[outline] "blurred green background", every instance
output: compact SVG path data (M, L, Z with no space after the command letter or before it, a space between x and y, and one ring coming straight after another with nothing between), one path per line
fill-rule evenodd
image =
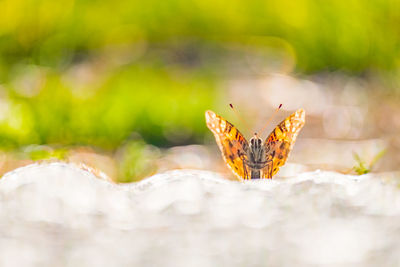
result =
M220 82L227 76L239 74L259 74L271 70L302 75L338 71L361 77L372 76L390 81L387 89L396 92L399 65L400 19L400 1L359 0L337 1L297 0L271 1L212 1L208 0L188 1L175 0L159 1L96 1L2 0L0 22L0 148L4 151L14 151L22 148L33 159L62 156L64 147L77 146L91 146L105 153L123 153L119 175L128 182L141 171L130 167L136 165L146 144L158 147L203 143L207 129L204 125L204 110L217 107ZM50 146L55 150L43 149L40 145ZM266 66L265 61L273 62ZM32 148L32 144L40 146Z

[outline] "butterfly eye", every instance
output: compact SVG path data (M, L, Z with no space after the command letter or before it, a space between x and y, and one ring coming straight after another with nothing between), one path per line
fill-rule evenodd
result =
M261 139L258 139L257 142L258 146L261 146L261 141L262 143Z

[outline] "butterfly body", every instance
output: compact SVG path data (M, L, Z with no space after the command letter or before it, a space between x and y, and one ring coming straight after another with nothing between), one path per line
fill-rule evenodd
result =
M298 134L305 122L305 114L304 110L300 109L278 124L264 142L256 133L248 143L239 130L226 120L211 111L206 111L206 122L209 129L213 132L224 159L228 166L239 179L250 179L271 178L285 162L293 146Z
M265 149L263 145L262 144L263 140L256 135L258 134L255 134L250 140L249 148L247 151L247 156L248 160L245 163L250 170L250 179L257 179L261 178L261 171L266 167L267 163L265 160Z

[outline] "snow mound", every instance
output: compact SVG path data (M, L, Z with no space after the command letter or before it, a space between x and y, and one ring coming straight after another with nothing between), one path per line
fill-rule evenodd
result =
M206 171L178 170L156 175L137 183L118 185L99 179L92 173L64 163L29 165L6 174L0 181L0 266L217 266L398 266L400 262L400 190L391 184L384 183L380 177L372 175L353 176L321 171L300 174L293 178L249 181L244 183L225 180L218 174Z

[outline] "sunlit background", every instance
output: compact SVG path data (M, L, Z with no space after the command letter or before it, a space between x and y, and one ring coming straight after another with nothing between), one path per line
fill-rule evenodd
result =
M308 0L288 1L236 1L222 2L206 0L190 1L171 0L165 1L75 1L5 0L0 2L0 174L38 160L60 160L83 164L104 173L115 181L125 182L139 180L155 173L178 168L206 169L226 172L213 137L204 124L204 110L212 109L236 125L248 137L261 128L280 103L284 105L263 134L265 138L274 125L298 108L305 108L307 115L307 122L299 137L288 164L279 174L285 176L295 172L320 168L342 172L385 171L395 170L400 162L400 155L396 152L400 147L400 74L400 1L322 1ZM243 125L228 106L231 102L250 125Z

